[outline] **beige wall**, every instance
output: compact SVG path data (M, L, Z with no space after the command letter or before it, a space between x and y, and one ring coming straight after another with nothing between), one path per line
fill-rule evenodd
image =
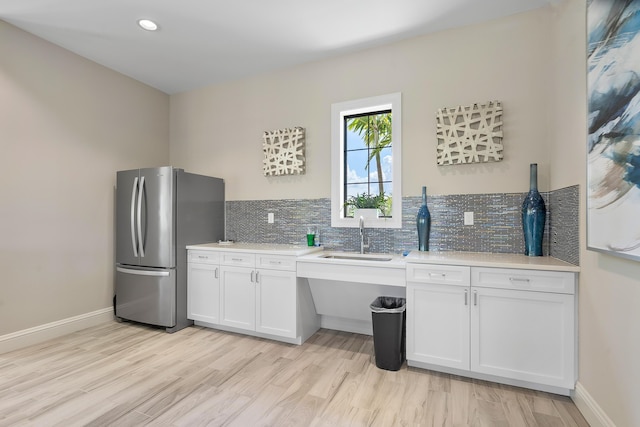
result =
M551 147L552 169L552 187L558 188L575 183L581 183L580 229L581 235L579 302L579 381L608 417L618 426L640 426L640 420L640 330L640 263L586 250L586 111L586 5L584 0L571 0L555 9L555 89L552 93L555 107L554 142Z
M0 188L0 335L110 307L113 294L113 219L115 172L120 169L169 163L169 97L161 92L107 69L0 21L0 167L2 171Z
M171 162L197 172L221 176L226 180L228 200L240 200L330 197L330 108L332 103L394 92L403 92L403 195L419 195L421 186L428 185L430 194L445 194L524 191L528 189L529 163L539 163L541 189L549 189L549 104L546 89L550 83L549 47L552 43L548 29L551 17L548 8L480 25L416 38L383 47L305 65L266 75L171 96ZM436 167L435 113L438 108L492 101L501 100L504 108L505 160L499 163L445 167ZM307 172L304 176L265 178L262 174L262 131L292 126L305 126L307 134Z

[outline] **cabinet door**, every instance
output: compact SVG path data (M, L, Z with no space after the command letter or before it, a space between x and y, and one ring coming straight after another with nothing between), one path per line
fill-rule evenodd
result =
M573 371L574 349L574 296L567 294L472 287L471 369L477 372L565 388L573 388L575 380Z
M255 271L251 268L224 266L220 266L220 323L225 325L247 330L255 330Z
M297 318L297 281L295 272L263 269L258 269L257 273L256 302L256 331L269 334L292 338L297 336L296 322Z
M220 297L219 265L192 263L188 263L187 280L187 316L189 319L211 323L215 324L219 323Z
M436 365L468 370L470 357L469 348L469 287L409 282L407 286L407 359Z

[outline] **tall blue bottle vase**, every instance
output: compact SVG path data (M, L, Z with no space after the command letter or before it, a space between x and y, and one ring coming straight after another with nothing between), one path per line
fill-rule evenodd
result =
M524 238L525 251L525 255L530 256L543 256L542 246L546 217L546 207L544 201L537 188L537 164L530 164L530 189L523 202L522 209L522 222Z
M429 251L429 239L431 220L430 213L427 206L426 186L422 186L422 204L418 211L416 219L418 236L418 249L421 251Z

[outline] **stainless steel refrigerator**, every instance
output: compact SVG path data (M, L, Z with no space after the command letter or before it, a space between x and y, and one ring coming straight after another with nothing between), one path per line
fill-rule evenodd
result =
M224 238L224 183L222 179L188 173L181 169L170 167L158 167L117 172L116 197L116 237L115 314L117 318L164 327L169 332L175 332L193 323L187 319L187 245L217 241Z

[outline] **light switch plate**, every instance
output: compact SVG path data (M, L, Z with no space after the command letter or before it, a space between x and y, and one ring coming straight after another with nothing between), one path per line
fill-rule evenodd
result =
M268 212L268 223L272 224L273 222L274 224L274 213L270 212L269 214Z
M474 212L464 212L464 225L474 225Z

